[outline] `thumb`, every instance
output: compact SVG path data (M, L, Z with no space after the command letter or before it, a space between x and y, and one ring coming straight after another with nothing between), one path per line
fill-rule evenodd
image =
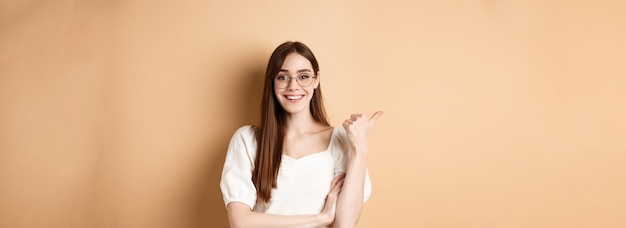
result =
M378 118L383 114L383 111L378 111L372 115L369 119L370 124L371 124L375 123Z

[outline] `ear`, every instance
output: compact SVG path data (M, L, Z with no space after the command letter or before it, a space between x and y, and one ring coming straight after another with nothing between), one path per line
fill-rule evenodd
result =
M314 84L314 89L317 89L318 87L319 86L321 73L318 71L316 75L315 81Z

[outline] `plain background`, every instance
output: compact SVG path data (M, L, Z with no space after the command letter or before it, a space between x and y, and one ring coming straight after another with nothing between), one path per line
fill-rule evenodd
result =
M1 0L0 5L0 228L55 227L227 227L226 215L218 184L228 142L237 127L257 123L264 68L272 50L283 41L298 40L310 46L320 60L325 101L332 125L338 125L351 114L385 110L371 136L370 174L374 185L372 197L365 207L358 227L552 227L626 227L626 217L626 7L626 1L512 1L500 0L392 1L129 1L81 0L29 1Z

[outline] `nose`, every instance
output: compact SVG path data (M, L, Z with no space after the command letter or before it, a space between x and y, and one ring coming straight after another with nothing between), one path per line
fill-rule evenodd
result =
M298 78L292 77L291 78L290 77L286 88L289 90L299 89L297 88L299 88L299 84L297 83L297 79Z

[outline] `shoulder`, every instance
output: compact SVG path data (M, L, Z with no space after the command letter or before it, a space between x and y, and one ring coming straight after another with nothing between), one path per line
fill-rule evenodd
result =
M253 159L255 155L256 151L256 136L255 138L256 127L250 125L246 125L237 129L231 138L227 154L231 154L234 156L243 156L244 154L251 159Z
M231 144L243 144L247 146L254 146L256 142L256 127L252 125L246 125L237 129L233 135L231 140Z
M345 129L343 127L337 126L338 127L333 127L333 131L332 136L333 138L338 140L342 140L342 141L347 139L347 137Z
M333 127L333 131L332 135L331 142L333 145L334 151L341 153L345 153L345 152L348 148L348 144L347 146L348 140L347 135L345 129L342 127Z
M246 139L254 139L255 137L257 127L253 125L244 125L236 130L234 134L234 137L240 137Z

